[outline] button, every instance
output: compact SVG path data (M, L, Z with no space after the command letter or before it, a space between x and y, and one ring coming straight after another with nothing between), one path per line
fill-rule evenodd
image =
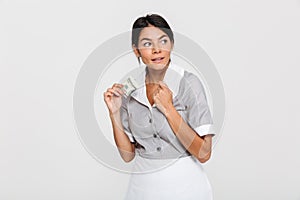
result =
M157 147L157 151L160 151L161 149L161 147Z
M152 123L152 119L150 117L149 122L150 123Z
M153 134L153 137L156 138L157 136L157 134Z

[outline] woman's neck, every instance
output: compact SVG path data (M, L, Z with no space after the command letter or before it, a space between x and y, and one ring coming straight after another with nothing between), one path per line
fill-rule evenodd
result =
M158 71L152 71L148 69L146 76L146 83L158 83L158 82L163 80L166 70Z
M168 67L170 62L169 62L165 68L161 70L153 70L147 67L146 79L146 83L158 83L158 82L163 80Z

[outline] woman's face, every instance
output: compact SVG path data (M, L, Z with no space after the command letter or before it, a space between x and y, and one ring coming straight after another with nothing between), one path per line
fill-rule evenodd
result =
M145 27L140 33L139 39L138 42L138 50L134 47L134 51L137 56L141 56L142 61L150 68L154 70L160 70L165 68L168 63L170 59L170 54L173 47L173 44L167 34L158 28L153 26L149 26L151 27Z

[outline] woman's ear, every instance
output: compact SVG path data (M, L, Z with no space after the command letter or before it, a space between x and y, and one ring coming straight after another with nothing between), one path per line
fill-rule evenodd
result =
M132 47L135 54L137 58L141 56L139 51L137 47L136 48L135 44L133 44Z

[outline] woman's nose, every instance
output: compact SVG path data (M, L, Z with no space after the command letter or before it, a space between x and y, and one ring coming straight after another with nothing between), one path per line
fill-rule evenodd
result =
M161 50L158 44L154 44L152 49L152 53L159 53Z

